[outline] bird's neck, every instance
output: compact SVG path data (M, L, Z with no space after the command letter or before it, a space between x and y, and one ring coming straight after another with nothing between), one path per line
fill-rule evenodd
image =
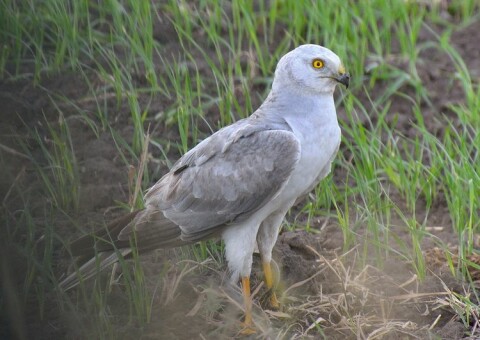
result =
M337 124L337 119L335 105L333 96L333 92L317 93L301 93L297 92L291 93L286 93L286 91L276 91L272 90L263 104L259 109L261 115L268 119L282 119L288 122L295 120L304 120L315 126L327 124Z

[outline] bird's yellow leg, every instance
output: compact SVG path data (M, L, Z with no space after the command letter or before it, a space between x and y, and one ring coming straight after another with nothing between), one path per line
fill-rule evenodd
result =
M270 291L270 303L271 307L275 309L279 309L280 308L280 304L273 289L274 283L274 279L272 270L271 266L271 262L263 262L263 268L265 279L265 283L267 287Z
M247 335L257 333L253 327L252 316L252 303L250 287L250 277L242 277L242 289L244 301L245 313L245 318L243 323L244 329L240 332L244 335Z

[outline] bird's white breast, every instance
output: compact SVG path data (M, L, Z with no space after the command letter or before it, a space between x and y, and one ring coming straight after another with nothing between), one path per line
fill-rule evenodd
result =
M301 156L289 180L283 189L279 196L280 200L285 201L296 198L304 194L320 179L320 175L326 176L330 170L330 165L338 149L341 137L341 131L338 123L334 106L332 101L331 105L317 108L318 112L313 111L308 113L308 117L294 117L288 120L288 122L301 145Z

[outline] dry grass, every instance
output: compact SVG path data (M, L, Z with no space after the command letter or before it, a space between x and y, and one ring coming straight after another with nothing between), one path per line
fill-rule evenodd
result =
M440 276L429 275L429 281L435 280L436 284L425 285L420 282L416 274L407 271L398 276L372 265L359 266L357 249L353 249L341 255L322 254L317 250L308 246L312 253L316 253L316 267L312 276L290 284L284 289L280 298L282 302L282 311L271 311L264 303L266 292L260 277L253 289L254 304L253 309L255 325L258 332L255 338L292 339L318 338L319 334L328 339L344 338L349 339L386 339L402 337L406 339L423 339L427 336L433 336L432 329L455 318L453 311L458 315L469 313L470 321L474 323L472 335L476 332L478 320L478 307L468 309L471 297L465 292L466 298L450 289ZM229 284L224 273L210 259L201 263L191 261L185 262L183 268L172 267L164 279L161 299L167 307L175 305L179 296L187 289L195 290L196 300L185 313L186 317L201 317L208 325L209 333L203 334L205 338L230 334L237 334L241 330L240 319L244 311L239 286ZM210 280L199 287L188 281L198 276L200 267ZM308 286L316 280L323 289L312 295L312 288Z

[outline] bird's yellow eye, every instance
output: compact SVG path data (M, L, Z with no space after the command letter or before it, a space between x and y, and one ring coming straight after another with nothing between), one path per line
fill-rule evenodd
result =
M319 69L324 67L324 63L323 60L319 59L315 59L312 61L312 65L315 69Z

